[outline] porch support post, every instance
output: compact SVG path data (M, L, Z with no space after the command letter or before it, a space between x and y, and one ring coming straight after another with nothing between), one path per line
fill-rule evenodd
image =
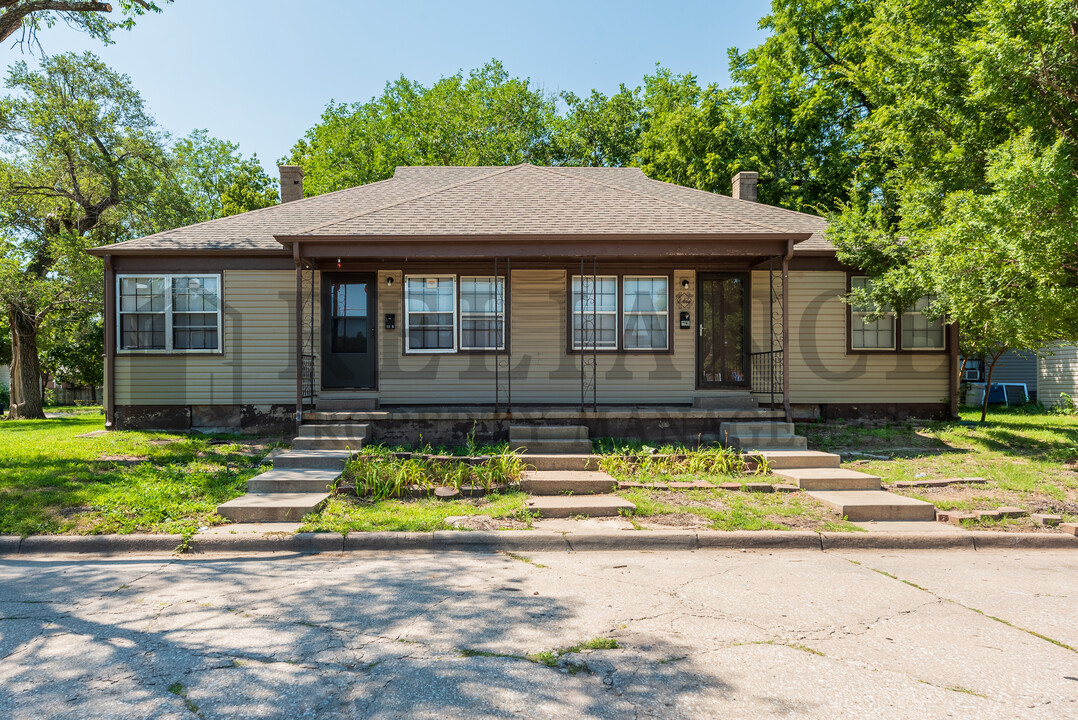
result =
M104 339L105 351L105 396L104 400L106 421L105 426L110 429L115 427L114 407L115 389L115 361L117 342L117 325L116 300L117 294L114 268L111 255L105 254L104 259L105 272L104 277L104 319L105 335Z
M302 422L303 406L303 348L302 331L303 327L302 280L302 265L300 247L300 243L293 243L293 256L296 270L295 279L295 322L296 326L295 333L296 401L296 410L295 417L297 426Z
M783 382L783 404L786 422L792 422L792 414L790 400L790 360L789 337L789 265L793 252L793 240L787 240L787 253L783 256L782 271L782 342L783 356L782 360Z

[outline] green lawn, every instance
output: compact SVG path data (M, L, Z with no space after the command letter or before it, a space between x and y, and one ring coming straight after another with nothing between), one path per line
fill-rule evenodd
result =
M91 439L75 436L103 429L104 419L99 408L50 408L46 411L65 416L42 421L0 421L0 534L107 533L155 532L160 533L191 533L199 527L224 523L214 510L219 503L243 494L246 480L259 472L259 464L271 445L248 436L182 435L152 432L111 432Z
M1024 408L992 410L984 424L979 423L980 409L963 409L960 422L921 422L868 427L845 423L798 424L797 432L808 437L810 448L841 453L846 468L879 475L887 486L899 481L981 476L988 482L984 485L954 486L935 489L894 489L899 493L931 502L941 509L986 510L1002 505L1018 505L1034 512L1061 514L1068 522L1078 518L1078 417L1031 412ZM1005 529L1032 526L1028 519L980 524Z
M320 513L310 515L305 518L301 530L311 532L388 531L407 531L426 532L449 529L444 519L454 516L486 515L496 519L495 525L505 528L527 527L530 521L525 508L525 493L511 492L479 498L443 501L434 498L368 501L361 498L333 495Z

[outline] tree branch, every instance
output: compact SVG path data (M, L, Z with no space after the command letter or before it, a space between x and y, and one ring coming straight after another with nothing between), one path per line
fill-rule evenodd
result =
M0 6L6 8L4 13L0 17L0 42L4 41L18 30L22 25L25 18L35 13L52 11L59 12L81 13L92 12L112 12L112 7L109 3L97 2L80 2L76 0L38 0L19 5L17 1L5 0L5 4ZM150 9L144 0L132 0L146 9Z

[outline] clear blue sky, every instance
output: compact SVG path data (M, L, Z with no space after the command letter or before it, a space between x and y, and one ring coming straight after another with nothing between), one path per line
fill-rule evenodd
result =
M704 83L728 84L727 47L751 48L764 38L757 21L768 12L769 0L723 0L680 2L557 0L530 2L467 0L368 2L357 0L178 0L159 15L143 17L132 31L117 33L114 46L106 46L62 25L40 33L45 53L92 50L114 68L129 75L161 125L177 136L202 127L215 136L239 143L245 156L255 152L271 174L277 174L274 165L317 120L330 99L350 102L372 98L390 80L402 75L425 84L498 58L512 76L527 77L544 91L613 92L621 82L633 87L659 63L678 73L693 72ZM2 63L34 58L6 45L0 51Z

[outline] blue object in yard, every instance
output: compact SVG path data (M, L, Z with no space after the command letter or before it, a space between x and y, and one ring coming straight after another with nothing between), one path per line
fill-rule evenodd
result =
M1005 389L1001 383L992 383L987 402L990 404L995 403L1006 403L1007 399Z

